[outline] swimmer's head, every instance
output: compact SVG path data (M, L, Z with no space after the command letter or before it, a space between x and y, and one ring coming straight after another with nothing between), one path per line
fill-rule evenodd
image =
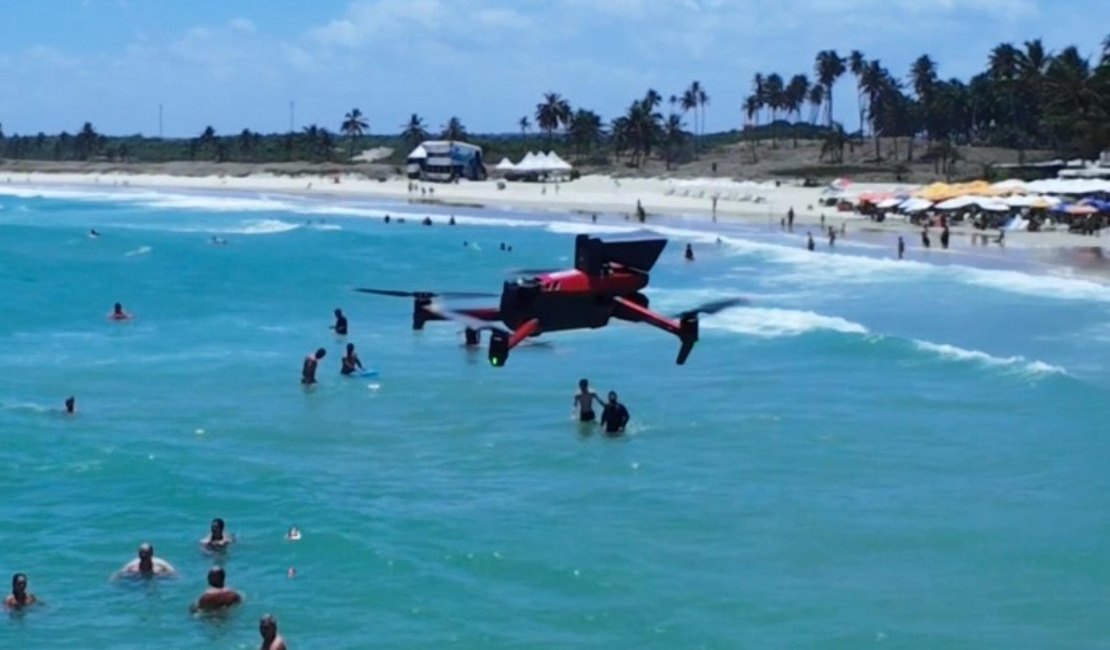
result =
M342 316L342 312L341 309L337 308L334 310L334 314L337 318L338 317Z
M355 347L353 343L349 343L346 345L346 349L348 353L352 353L353 352Z
M318 348L315 353L315 355L314 355L316 359L321 359L325 357L326 355L326 350L323 348Z
M75 410L75 396L69 396L65 401L65 408L68 413L73 413Z
M262 637L268 640L272 639L276 636L277 630L277 620L270 614L266 614L261 617L259 624L259 630Z
M138 557L141 559L152 559L154 555L154 549L152 545L148 543L143 543L138 549Z
M578 382L578 384L580 389L585 390L588 388L588 380L584 378Z
M219 589L224 587L226 579L226 574L223 568L217 566L210 569L208 573L207 579L209 586Z
M222 518L216 518L212 520L210 527L211 532L214 538L222 537L223 531L224 533L225 523Z
M122 307L121 303L117 302L116 301L113 308L115 313L121 313L122 311Z
M614 391L609 391L608 395L608 399L609 403L616 403L618 398L617 393Z
M22 573L15 573L12 578L12 593L15 595L21 594L26 591L28 580L26 575Z

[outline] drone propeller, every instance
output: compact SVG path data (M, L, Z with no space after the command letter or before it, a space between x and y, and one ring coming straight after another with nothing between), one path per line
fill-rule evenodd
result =
M447 298L472 298L495 297L499 294L484 292L436 292L406 291L370 288L356 288L355 291L371 294L398 297L429 298L434 298L438 297Z
M698 314L705 314L709 315L717 313L724 310L738 306L750 304L750 300L743 298L728 298L707 302L684 311L675 317L686 317Z
M444 318L461 323L468 329L476 331L481 331L485 330L505 334L510 334L506 329L489 321L485 321L474 317L466 313L446 308L442 303L433 303L424 307L429 311Z
M507 272L510 274L520 276L538 276L556 272L563 269L549 268L524 268L522 269L512 269Z

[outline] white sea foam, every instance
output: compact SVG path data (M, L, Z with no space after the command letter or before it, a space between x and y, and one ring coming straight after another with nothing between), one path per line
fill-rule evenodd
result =
M546 229L550 232L558 234L625 234L636 232L637 228L625 226L601 225L590 223L563 221L546 222ZM545 225L541 223L537 225Z
M824 315L809 311L769 308L736 308L715 314L702 317L701 323L704 328L725 330L748 335L771 338L787 336L796 336L816 331L831 331L849 334L865 334L869 331L865 326L839 317Z
M1036 360L1031 361L1022 356L998 357L979 350L970 350L947 344L941 344L918 340L913 340L913 344L917 349L934 354L943 359L958 362L973 363L991 367L1008 368L1030 376L1056 374L1068 374L1064 368Z
M144 255L151 253L153 249L149 246L142 246L135 249L124 253L124 256L129 257Z

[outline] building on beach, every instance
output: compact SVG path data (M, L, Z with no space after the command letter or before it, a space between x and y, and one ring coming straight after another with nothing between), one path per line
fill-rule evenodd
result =
M487 174L482 155L482 148L468 143L453 141L424 141L406 157L406 172L410 178L438 182L452 182L459 179L476 180L485 180Z

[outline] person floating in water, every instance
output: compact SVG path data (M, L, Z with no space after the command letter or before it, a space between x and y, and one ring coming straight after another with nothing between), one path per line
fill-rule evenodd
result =
M117 302L113 305L113 310L109 317L112 320L118 321L129 320L133 318L132 315L124 311L121 303Z
M806 246L808 251L815 251L815 244L811 232L807 232L807 242Z
M210 241L210 244L220 246L228 244L227 240L220 237L213 235Z
M337 308L334 311L334 315L336 320L335 323L331 328L335 331L337 335L344 336L348 334L348 321L341 309Z
M225 533L225 521L221 518L214 518L211 523L209 535L202 539L201 543L203 547L210 551L222 551L227 549L235 540L234 536Z
M100 237L100 233L95 229L90 229L88 236L91 238L98 238Z
M301 539L302 535L300 531L296 525L292 525L286 535L286 539L290 541L298 541Z
M64 403L65 407L65 412L68 414L74 414L76 409L75 402L75 397L71 395L72 396L67 397Z
M307 356L304 361L302 369L302 376L301 383L305 385L311 385L316 383L316 371L318 366L319 360L323 359L326 355L326 350L323 348L318 348L313 355Z
M386 214L383 219L383 220L385 224L389 224L391 222L391 218L389 214Z
M593 410L593 403L596 402L604 407L604 402L599 398L597 394L589 389L588 380L584 378L579 381L579 391L574 398L574 407L578 410L579 422L593 422L596 416Z
M422 225L426 226L430 226L434 224L433 223L429 216L427 216L422 220Z
M143 543L138 550L138 558L130 562L119 571L121 575L147 578L158 577L168 577L176 574L175 568L163 559L155 557L153 546L148 543Z
M898 257L900 260L904 258L905 248L905 243L903 237L899 235L897 247Z
M260 650L287 650L286 644L282 636L278 634L278 628L276 619L271 614L266 614L261 619L259 625L259 631L262 638L262 642Z
M355 347L353 343L346 344L346 354L342 360L341 374L345 375L351 375L357 370L362 370L363 366L358 356L355 351Z
M207 576L208 586L206 590L190 608L194 612L211 612L226 609L241 603L242 599L240 594L225 586L226 574L223 568L217 566L210 569Z
M624 432L626 426L630 418L629 412L625 406L618 401L617 392L611 391L608 394L608 401L605 405L600 422L605 428L607 434L614 435L618 435Z
M4 599L4 607L10 610L20 610L36 604L38 600L35 595L27 591L28 579L26 575L22 573L15 573L12 578L12 592Z
M692 249L692 245L687 242L684 255L687 261L694 261L694 253Z

